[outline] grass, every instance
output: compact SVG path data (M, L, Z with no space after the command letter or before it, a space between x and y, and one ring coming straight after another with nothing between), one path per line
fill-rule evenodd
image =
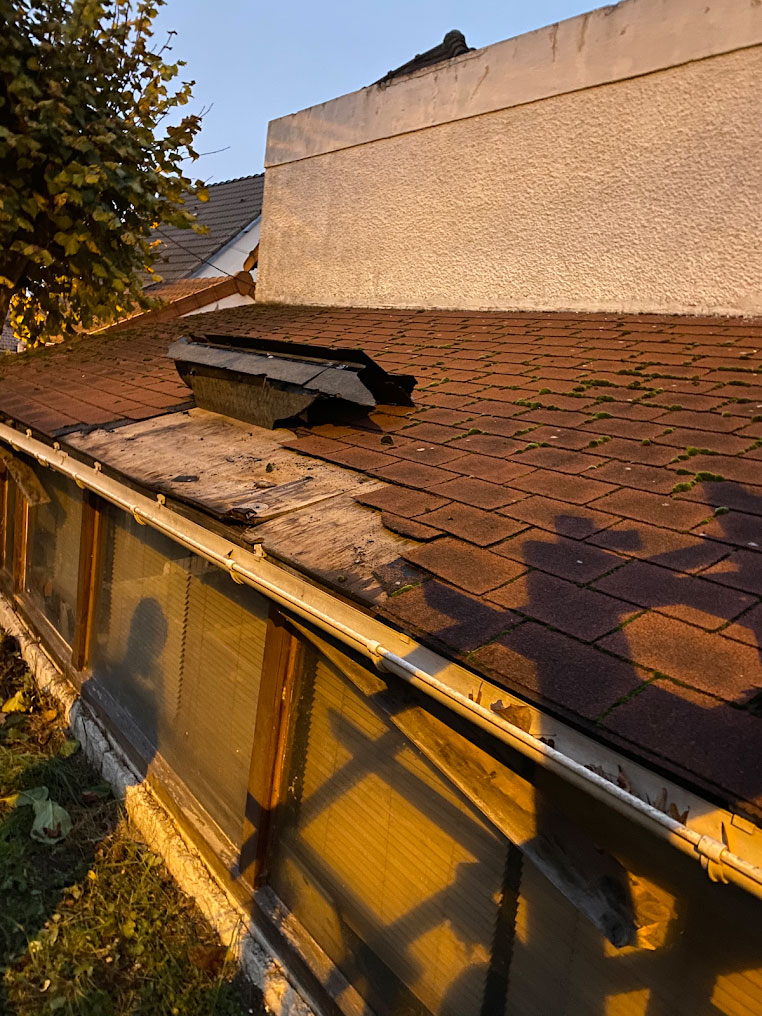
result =
M160 858L148 848L131 825L120 802L114 800L65 731L64 722L54 702L38 693L19 655L16 641L0 632L0 705L15 707L0 714L0 1014L22 1016L55 1013L61 1016L239 1016L264 1013L259 994L239 976L234 962L192 900L179 891ZM32 806L19 804L17 793L41 787L70 814L72 829L61 842L38 842L29 837L34 815Z

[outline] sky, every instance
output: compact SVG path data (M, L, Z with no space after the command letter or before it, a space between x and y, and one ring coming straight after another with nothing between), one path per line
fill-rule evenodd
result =
M470 47L479 48L601 6L592 0L475 0L465 4L446 0L385 0L381 3L341 0L320 3L304 0L168 0L156 23L158 37L174 28L172 60L185 59L182 78L196 81L191 111L207 109L196 147L203 157L184 168L189 176L211 183L259 172L263 169L268 121L363 87L440 42L449 29L461 29Z

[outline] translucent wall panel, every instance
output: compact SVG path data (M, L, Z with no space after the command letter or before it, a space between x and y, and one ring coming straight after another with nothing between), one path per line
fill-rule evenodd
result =
M762 903L747 892L710 881L697 863L601 805L585 820L569 797L569 811L596 842L622 860L639 932L633 943L617 949L530 861L484 823L466 801L349 679L310 649L292 724L285 779L285 803L274 826L269 885L379 1016L704 1016L757 1016L762 1010Z
M64 476L49 469L36 470L39 479L49 498L49 502L29 508L26 566L24 588L30 599L55 628L65 641L72 644L76 612L82 514L82 493L75 483Z
M129 722L134 742L147 765L158 752L180 777L233 843L240 842L264 646L268 602L249 588L235 583L224 572L116 509L106 509L102 538L100 579L91 656L95 690L104 691Z
M492 831L463 797L390 726L328 661L314 655L307 668L295 726L286 810L276 831L271 870L271 886L338 966L380 1013L436 1013L448 1016L470 1016L502 1012L506 986L494 957L509 850L505 841Z

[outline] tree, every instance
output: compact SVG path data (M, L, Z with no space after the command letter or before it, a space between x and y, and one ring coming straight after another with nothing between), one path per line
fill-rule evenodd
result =
M186 115L172 124L173 111L189 102L193 81L173 85L182 63L166 63L170 43L154 44L153 23L164 0L0 0L0 325L9 309L15 332L29 343L106 323L128 308L151 306L143 291L144 276L159 252L151 230L161 224L192 228L195 219L183 206L184 195L195 188L202 201L206 196L200 181L193 182L181 171L184 160L197 158L192 142L201 124L199 115Z

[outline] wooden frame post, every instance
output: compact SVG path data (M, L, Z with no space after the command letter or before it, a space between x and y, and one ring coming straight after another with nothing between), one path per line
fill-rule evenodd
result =
M8 473L4 463L0 463L0 565L0 569L4 570L8 570L8 562L6 559L7 519L9 490Z
M240 877L254 888L261 882L264 871L268 839L273 814L278 804L295 676L297 672L301 655L301 642L290 628L280 610L272 604L268 618L264 656L249 777L239 869Z
M14 595L23 592L26 574L28 522L29 505L26 499L17 487L16 493L14 543L13 588Z
M74 630L72 642L72 665L75 671L82 671L88 664L100 558L100 532L101 516L97 507L95 495L86 491L82 504L82 524L80 534L80 550L78 568L77 597Z

